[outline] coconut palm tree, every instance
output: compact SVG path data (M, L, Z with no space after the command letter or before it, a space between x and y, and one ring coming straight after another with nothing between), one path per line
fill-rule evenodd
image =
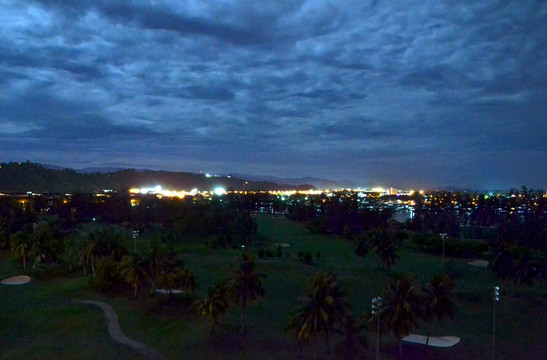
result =
M365 324L358 322L356 318L352 315L348 314L342 319L342 328L341 332L343 336L341 341L334 347L334 353L337 359L345 359L349 360L354 359L364 359L364 351L367 346L367 342L366 338L363 334L363 331L367 328Z
M22 259L23 267L24 272L26 272L26 259L32 243L31 235L27 233L22 231L18 231L10 237L10 242L12 246L12 250L16 255L18 257Z
M258 299L264 297L265 293L261 283L261 278L265 278L264 274L255 271L255 265L250 253L243 253L241 258L238 261L236 267L231 269L232 276L229 280L229 292L233 301L241 307L241 334L244 334L245 314L245 308L248 302L252 302L257 303Z
M160 260L158 272L156 277L158 285L163 288L169 290L169 295L173 295L172 290L180 286L181 286L181 275L183 268L183 261L175 256L173 252L164 253Z
M149 244L149 250L147 254L147 258L148 271L151 283L151 294L153 295L158 281L161 273L166 261L168 262L173 256L172 250L169 248L165 242L153 241Z
M391 268L396 264L398 260L398 256L396 252L397 251L397 247L394 243L390 241L385 241L387 242L381 244L376 250L377 253L384 267L387 267L388 273L391 276Z
M45 242L36 239L32 245L28 253L31 260L33 260L33 269L35 269L52 257L50 249Z
M0 217L0 248L8 248L9 246L9 242L8 221L5 217Z
M300 299L302 306L292 313L290 320L285 327L285 331L294 331L294 338L301 349L303 344L312 340L317 340L320 335L324 335L324 340L327 347L327 353L330 353L330 341L335 325L340 324L346 312L345 293L341 290L334 274L327 275L322 272L317 272L311 282L311 288L307 295Z
M371 245L368 240L366 236L362 235L355 240L354 251L357 256L362 257L368 267L369 266L366 257L370 251L371 247Z
M95 277L95 262L96 258L100 256L99 239L96 233L91 233L81 244L78 259L79 257L79 265L83 266L84 270L84 273L87 277L87 264L91 265L93 277Z
M454 282L447 274L442 273L434 275L430 283L426 284L424 291L425 295L424 300L424 312L423 314L424 318L427 322L431 322L435 319L440 322L445 318L453 318L456 311L456 306L452 300L453 296ZM428 344L430 335L430 330L428 329L426 344Z
M228 289L225 281L210 287L209 286L207 298L196 301L194 305L198 314L204 317L208 317L211 321L211 332L214 333L215 325L218 324L220 316L227 312L229 305Z
M188 266L184 266L184 268L180 271L178 275L180 286L183 291L190 292L195 292L197 289L199 284L197 278L193 272Z
M421 314L420 299L418 293L418 283L409 275L401 275L390 282L388 291L384 296L384 306L382 310L382 315L389 330L394 333L398 341L400 357L402 358L402 338L409 335L413 328L417 328L419 325L418 320Z
M139 286L146 281L148 274L147 272L145 259L139 254L130 254L132 255L127 255L122 259L121 266L121 275L124 281L129 285L133 287L134 291L133 298L136 298Z

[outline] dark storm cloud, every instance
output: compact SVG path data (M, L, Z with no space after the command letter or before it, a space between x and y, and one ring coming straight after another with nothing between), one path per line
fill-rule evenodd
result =
M75 167L104 165L211 171L348 178L361 185L372 184L490 186L547 186L545 166L537 166L547 155L545 120L547 97L547 3L543 1L359 1L176 1L7 1L0 5L0 137L3 160L33 160Z

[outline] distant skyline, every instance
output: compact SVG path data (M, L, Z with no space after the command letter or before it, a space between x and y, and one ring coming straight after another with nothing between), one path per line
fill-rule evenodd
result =
M312 177L351 182L356 186L371 187L379 185L405 188L453 186L477 189L507 189L511 187L547 188L547 0L511 1L502 0L460 1L409 0L399 1L130 1L45 1L1 0L0 11L0 161L30 161L74 168L115 167L225 174L233 173L287 177Z

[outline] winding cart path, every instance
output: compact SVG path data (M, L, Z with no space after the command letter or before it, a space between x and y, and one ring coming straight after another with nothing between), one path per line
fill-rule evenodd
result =
M168 360L154 348L127 337L123 332L120 327L117 315L114 309L109 304L99 301L87 300L85 301L81 301L81 303L94 305L99 307L103 310L106 321L106 323L110 336L116 341L132 348L143 355L153 360Z

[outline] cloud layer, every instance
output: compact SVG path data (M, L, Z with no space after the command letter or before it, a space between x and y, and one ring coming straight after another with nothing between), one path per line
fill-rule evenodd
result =
M6 0L0 4L0 160L31 160L79 168L89 166L123 166L173 170L250 173L283 176L314 176L351 180L362 187L379 184L405 186L455 185L488 188L526 185L545 188L547 184L547 5L546 1L351 1L131 1L36 1Z

